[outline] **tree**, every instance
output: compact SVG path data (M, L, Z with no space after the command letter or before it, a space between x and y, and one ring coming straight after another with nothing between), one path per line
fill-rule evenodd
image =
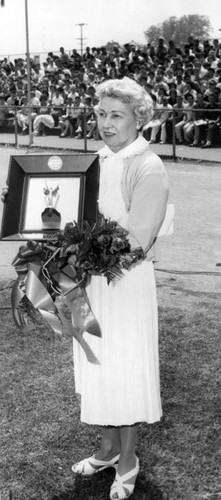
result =
M117 42L112 40L108 42L107 42L105 46L105 47L107 51L112 53L113 51L114 53L115 48L119 48L118 49L120 48L120 44Z
M206 16L195 14L194 15L182 16L180 19L174 16L169 18L160 24L150 26L150 28L144 32L146 38L148 43L156 42L159 37L164 37L166 44L170 40L174 41L175 45L180 46L187 42L190 35L198 39L203 40L209 38L212 28L209 18Z

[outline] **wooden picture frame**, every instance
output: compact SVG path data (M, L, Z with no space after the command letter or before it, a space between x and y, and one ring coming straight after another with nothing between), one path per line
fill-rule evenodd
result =
M74 154L48 155L16 155L10 157L8 176L7 181L8 191L4 205L1 229L1 240L39 240L46 239L54 233L63 230L66 223L75 221L81 224L84 220L93 223L97 221L97 210L99 187L99 156L94 153L72 153Z

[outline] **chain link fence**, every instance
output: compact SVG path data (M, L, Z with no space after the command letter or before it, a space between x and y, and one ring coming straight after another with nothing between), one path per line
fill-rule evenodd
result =
M57 147L63 149L67 149L67 141L64 141L68 136L74 140L70 142L70 149L82 150L84 152L99 149L99 145L96 146L97 141L101 140L97 127L96 118L93 108L75 108L76 116L66 115L63 108L58 109L51 106L50 114L53 118L53 122L48 123L44 116L42 119L38 119L40 125L37 133L35 133L35 128L36 118L41 116L39 111L34 108L26 106L25 111L25 129L23 130L23 124L21 116L25 110L18 106L7 106L7 111L4 106L0 106L0 144L10 143L16 147L23 146L38 146L39 142L36 136L54 137ZM143 135L150 144L151 149L161 156L171 158L175 161L182 159L187 159L201 161L221 162L221 111L219 108L207 110L207 119L192 120L187 121L183 120L177 121L177 112L182 110L172 108L170 111L170 117L162 123L157 119L152 121L143 131ZM161 111L168 111L168 108L161 108ZM27 136L21 141L20 136L22 135ZM203 109L194 110L200 113ZM75 139L79 139L76 143L75 149ZM59 137L59 146L57 139ZM53 143L51 140L49 146Z

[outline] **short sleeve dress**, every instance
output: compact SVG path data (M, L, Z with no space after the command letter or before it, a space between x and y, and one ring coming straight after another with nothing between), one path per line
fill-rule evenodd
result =
M160 420L162 414L160 392L158 348L158 323L156 290L153 263L145 259L129 270L125 270L123 278L115 280L108 285L105 277L93 276L87 290L88 295L92 309L100 325L102 333L102 338L98 338L85 332L84 337L100 361L100 365L91 364L86 358L85 353L74 339L74 367L76 392L81 393L81 420L86 423L107 426L113 426L132 425L139 422L145 422L152 423ZM138 140L137 145L133 143L117 153L109 152L101 166L99 200L99 210L106 218L110 218L126 228L128 215L123 198L120 185L124 166L123 159L140 144Z

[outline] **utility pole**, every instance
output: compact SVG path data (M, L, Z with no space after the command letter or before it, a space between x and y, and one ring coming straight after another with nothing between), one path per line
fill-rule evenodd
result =
M85 38L83 36L83 26L84 26L88 23L77 23L76 26L77 24L80 28L80 38L76 38L79 40L80 40L80 48L81 46L80 50L81 56L83 55L83 42Z

